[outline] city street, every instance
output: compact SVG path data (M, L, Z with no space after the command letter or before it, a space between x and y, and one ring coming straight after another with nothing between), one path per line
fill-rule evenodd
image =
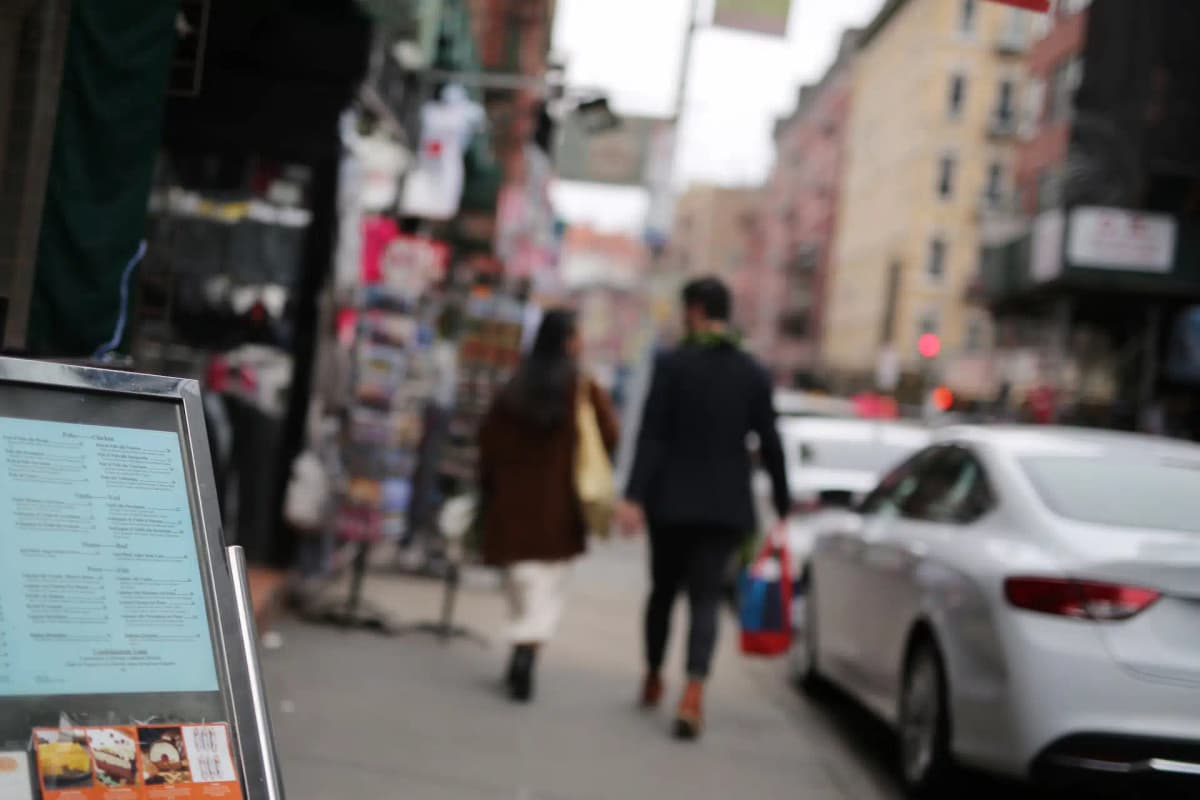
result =
M728 619L709 704L709 730L699 745L679 744L668 738L669 707L652 716L634 710L638 673L639 610L643 590L641 542L606 545L580 563L562 633L544 655L535 704L515 707L501 694L499 680L506 653L498 640L485 647L461 639L445 646L423 633L393 638L314 627L290 619L279 626L283 647L263 653L288 800L404 798L414 800L662 798L790 797L871 800L901 796L882 763L888 757L877 730L842 709L810 706L783 680L781 664L748 661L737 653L732 620ZM367 595L401 621L432 619L440 605L440 584L374 574ZM474 577L460 604L460 621L493 640L502 623L502 605L484 574ZM830 722L833 713L850 721Z
M496 637L504 612L490 574L474 573L460 601L460 622L493 641L486 647L462 639L444 646L424 633L385 639L371 633L348 633L287 620L278 626L283 646L264 651L264 665L289 800L405 798L409 800L602 800L606 798L714 799L731 797L879 800L903 796L889 768L893 753L887 732L849 702L836 696L813 703L788 686L781 663L748 660L737 653L733 620L727 619L709 706L709 730L699 744L679 744L668 738L669 707L649 717L633 709L638 673L639 610L644 583L641 542L603 544L579 564L562 633L545 654L535 704L515 707L502 696L499 681L506 652ZM370 599L402 622L432 620L440 606L440 584L375 573L367 582ZM1005 797L1021 788L981 781L971 788L976 796ZM676 628L685 621L681 602Z

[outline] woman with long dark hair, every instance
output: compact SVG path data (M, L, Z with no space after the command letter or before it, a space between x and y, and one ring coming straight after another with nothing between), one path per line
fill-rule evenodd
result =
M481 498L483 513L483 553L487 563L504 568L512 616L510 635L513 647L507 678L509 691L514 700L526 701L532 698L534 664L538 648L551 638L563 611L565 585L571 561L586 550L587 525L575 482L575 460L578 446L580 413L593 413L607 450L611 453L618 440L617 420L608 395L582 373L578 364L580 346L574 314L558 309L545 314L531 350L508 385L498 394L480 429Z

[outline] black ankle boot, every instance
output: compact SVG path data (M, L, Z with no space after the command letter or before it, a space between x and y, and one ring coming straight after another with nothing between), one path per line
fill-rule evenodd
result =
M507 678L507 682L511 699L520 702L529 702L533 696L533 678L536 650L532 645L516 645L513 650Z

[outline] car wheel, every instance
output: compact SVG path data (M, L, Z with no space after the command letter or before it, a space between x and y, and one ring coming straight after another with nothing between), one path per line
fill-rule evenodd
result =
M810 694L818 694L825 686L817 664L818 633L815 611L815 585L807 571L798 585L804 590L804 617L801 635L794 640L790 655L792 676L795 684Z
M945 671L938 651L932 640L918 640L907 660L899 706L899 754L902 776L911 796L927 797L937 793L949 779L953 767L949 749L950 714L947 699Z

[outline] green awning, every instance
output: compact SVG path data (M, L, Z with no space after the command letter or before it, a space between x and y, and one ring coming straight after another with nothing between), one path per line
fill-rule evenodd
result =
M72 8L56 127L42 221L29 328L29 347L35 354L87 356L112 337L119 310L121 276L143 237L152 172L161 144L161 125L170 63L175 47L176 0L77 0Z

